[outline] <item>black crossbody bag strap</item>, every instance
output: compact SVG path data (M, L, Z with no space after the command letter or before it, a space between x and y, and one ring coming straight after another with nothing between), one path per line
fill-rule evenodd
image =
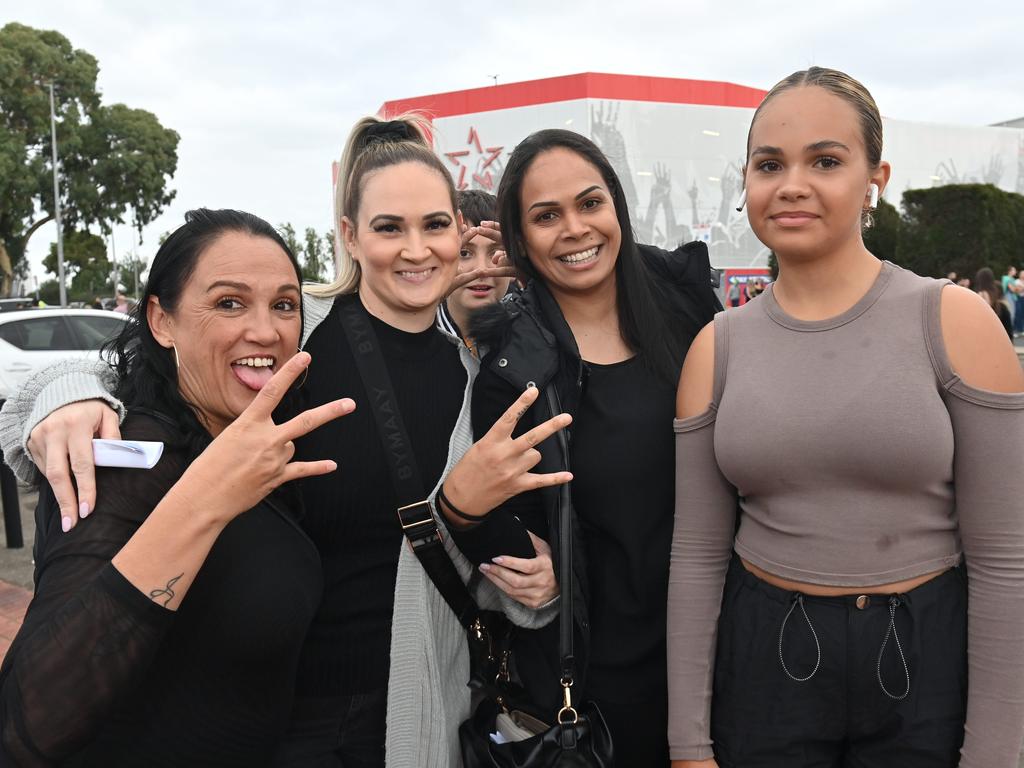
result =
M358 371L367 393L385 452L399 507L397 511L401 527L411 549L434 584L461 624L468 629L478 620L479 610L445 550L442 535L433 517L415 459L378 341L366 311L356 296L341 306L339 318L355 360Z
M559 580L561 595L559 638L561 685L563 689L563 707L558 716L559 721L566 724L569 716L575 718L576 714L572 706L570 691L574 681L576 671L574 651L574 628L573 559L572 555L573 535L571 515L571 497L570 486L566 483L558 487L557 518L558 522ZM568 442L564 429L554 433L561 453L562 470L569 471L569 453ZM561 404L552 383L544 389L551 416L561 413Z

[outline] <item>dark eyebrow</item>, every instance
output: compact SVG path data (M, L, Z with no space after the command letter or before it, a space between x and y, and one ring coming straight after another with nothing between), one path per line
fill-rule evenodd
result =
M764 145L756 148L751 152L751 156L762 155L781 155L782 151L780 148L771 146Z
M424 216L423 219L426 220L434 219L440 217L452 218L452 214L446 211L435 211Z
M369 225L373 227L373 224L379 220L382 220L388 222L402 222L403 218L399 216L395 215L387 214L379 214L370 220Z
M601 185L593 185L578 193L573 199L578 200L596 190L601 189ZM540 201L542 202L537 202L530 206L528 210L531 210L538 207L556 206L559 204L554 201Z
M247 292L251 291L251 287L245 283L235 281L219 280L213 283L208 287L207 292L211 292L219 288L228 288L242 292ZM300 292L299 286L291 283L278 286L278 292L282 293L290 290Z
M822 140L806 146L805 150L809 152L814 152L829 149L842 149L849 152L849 147L841 142L834 140Z

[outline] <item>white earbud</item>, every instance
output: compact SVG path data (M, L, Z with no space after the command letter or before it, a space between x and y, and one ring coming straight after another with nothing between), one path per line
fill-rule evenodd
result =
M878 206L880 190L878 185L874 183L869 183L869 208L874 210Z
M745 206L746 200L746 192L745 187L741 192L741 194L739 198L735 209L737 212L741 212Z

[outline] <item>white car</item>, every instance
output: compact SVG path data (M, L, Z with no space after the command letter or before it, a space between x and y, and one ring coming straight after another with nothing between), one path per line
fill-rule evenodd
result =
M104 310L48 308L0 313L0 401L16 393L34 371L60 360L81 358L98 359L101 346L119 332L129 317L123 314Z

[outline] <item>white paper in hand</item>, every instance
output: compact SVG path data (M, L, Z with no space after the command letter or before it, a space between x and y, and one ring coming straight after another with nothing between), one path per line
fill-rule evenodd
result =
M105 439L92 439L95 466L145 469L150 469L156 465L162 454L164 446L163 442L113 440Z

